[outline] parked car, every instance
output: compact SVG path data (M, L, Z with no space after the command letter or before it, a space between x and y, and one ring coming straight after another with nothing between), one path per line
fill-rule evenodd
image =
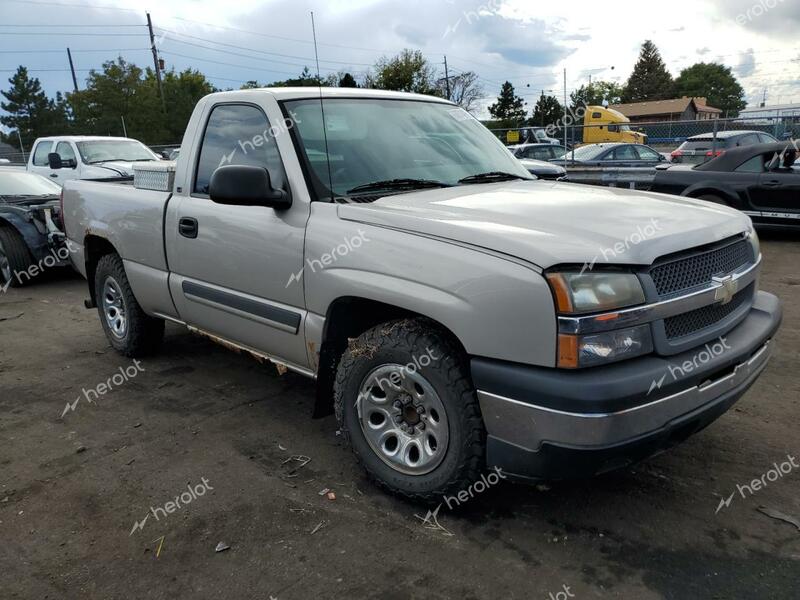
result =
M50 180L24 171L0 169L0 289L23 286L31 281L42 271L42 267L68 266L67 256L60 251L63 246L64 238L59 229L61 224L60 196L61 188Z
M27 168L29 172L48 177L60 185L71 179L110 180L133 177L132 166L135 162L160 160L159 156L140 142L131 138L88 136L60 136L37 139L28 161Z
M602 167L652 167L667 162L666 158L659 152L643 144L613 143L583 145L568 152L561 157L551 161L560 164L565 164L569 166Z
M565 152L564 147L548 143L528 143L511 146L509 148L516 157L520 159L530 159L542 161L546 161L563 156Z
M245 90L211 94L198 103L189 122L171 187L149 178L149 190L121 184L69 180L64 187L65 230L74 247L73 263L88 280L90 300L112 347L129 357L157 350L167 320L317 380L316 414L335 412L342 434L369 475L386 489L411 499L433 501L469 488L487 467L522 481L589 476L631 464L687 438L719 417L752 385L767 364L782 314L778 298L757 288L762 254L749 218L735 210L706 202L633 191L535 181L495 136L468 113L442 98L396 92L312 87ZM281 127L292 114L291 135Z
M653 191L702 199L735 208L750 216L755 224L800 227L800 165L796 164L798 152L795 146L785 143L761 144L734 148L706 163L692 167L681 165L657 171L653 186Z
M713 134L703 134L695 136L689 138L671 154L673 163L678 164L682 163L693 165L705 163L731 149L743 146L749 146L766 143L779 142L774 136L760 131L723 131L716 134L716 143Z
M565 177L567 173L564 167L545 161L530 159L519 159L519 161L527 171L539 179L548 180L556 180L560 178Z

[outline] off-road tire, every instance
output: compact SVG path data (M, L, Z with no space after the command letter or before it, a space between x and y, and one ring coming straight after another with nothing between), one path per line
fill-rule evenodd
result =
M101 324L112 347L118 352L128 357L135 358L153 354L159 349L164 335L165 324L163 320L148 316L142 309L135 297L129 283L122 260L117 254L109 254L102 257L98 262L95 274L95 296ZM125 333L121 338L113 333L105 315L104 286L110 277L116 282L120 291L127 321Z
M4 254L8 262L9 272L5 275L0 268L0 289L5 289L8 283L11 287L21 287L29 283L33 278L28 277L28 271L34 263L33 257L22 236L12 227L0 224L0 253Z
M429 504L441 502L443 495L452 495L466 489L479 478L485 467L486 433L477 397L470 377L468 358L457 344L434 323L422 318L396 320L379 325L351 340L338 365L334 387L335 414L343 437L370 478L385 490L409 500ZM429 350L439 358L419 368L419 372L435 390L445 409L449 433L447 448L441 461L431 472L419 476L402 473L390 466L372 449L362 430L356 405L362 383L375 368L385 364L406 365Z

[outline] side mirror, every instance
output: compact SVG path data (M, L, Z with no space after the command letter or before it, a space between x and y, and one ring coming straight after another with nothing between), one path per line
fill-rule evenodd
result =
M48 153L48 164L51 169L61 169L65 167L59 154L54 152L50 152L52 153Z
M249 206L265 206L277 209L284 209L291 206L291 198L285 190L274 188L268 171L262 167L242 165L226 165L216 169L212 175L209 185L209 195L211 200L219 204Z

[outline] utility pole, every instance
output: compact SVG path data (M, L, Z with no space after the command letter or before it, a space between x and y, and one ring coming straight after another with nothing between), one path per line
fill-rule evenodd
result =
M75 92L78 92L78 87L76 75L72 58L70 49L67 48L68 59L72 77L74 89Z
M567 119L568 115L567 113L568 109L567 100L567 72L565 67L564 70L563 76L564 82L564 124L563 122L564 130L564 140L565 162L565 169L567 165L566 161L567 145Z
M449 78L448 66L447 59L446 55L444 55L444 61L445 75L446 87L447 99L451 101L451 90Z
M163 113L166 113L166 106L163 92L161 74L157 51L150 13L146 12L150 40L154 63L155 74L160 97L161 97Z

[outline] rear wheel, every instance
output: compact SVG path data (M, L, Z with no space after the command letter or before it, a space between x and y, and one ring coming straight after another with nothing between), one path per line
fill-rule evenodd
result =
M151 317L145 314L135 297L128 281L121 258L114 253L102 257L98 263L95 275L95 295L101 323L105 333L113 348L125 356L138 357L154 353L159 347L163 338L165 325L163 320Z
M371 478L388 491L410 499L430 502L465 489L479 477L485 462L485 431L477 398L469 376L468 361L460 348L432 323L421 319L405 319L379 325L352 340L338 367L335 385L335 405L337 418L344 437L349 442L356 457Z
M28 271L33 264L33 258L22 236L14 228L7 226L0 226L0 288L5 289L9 285L13 287L21 287L33 279Z

